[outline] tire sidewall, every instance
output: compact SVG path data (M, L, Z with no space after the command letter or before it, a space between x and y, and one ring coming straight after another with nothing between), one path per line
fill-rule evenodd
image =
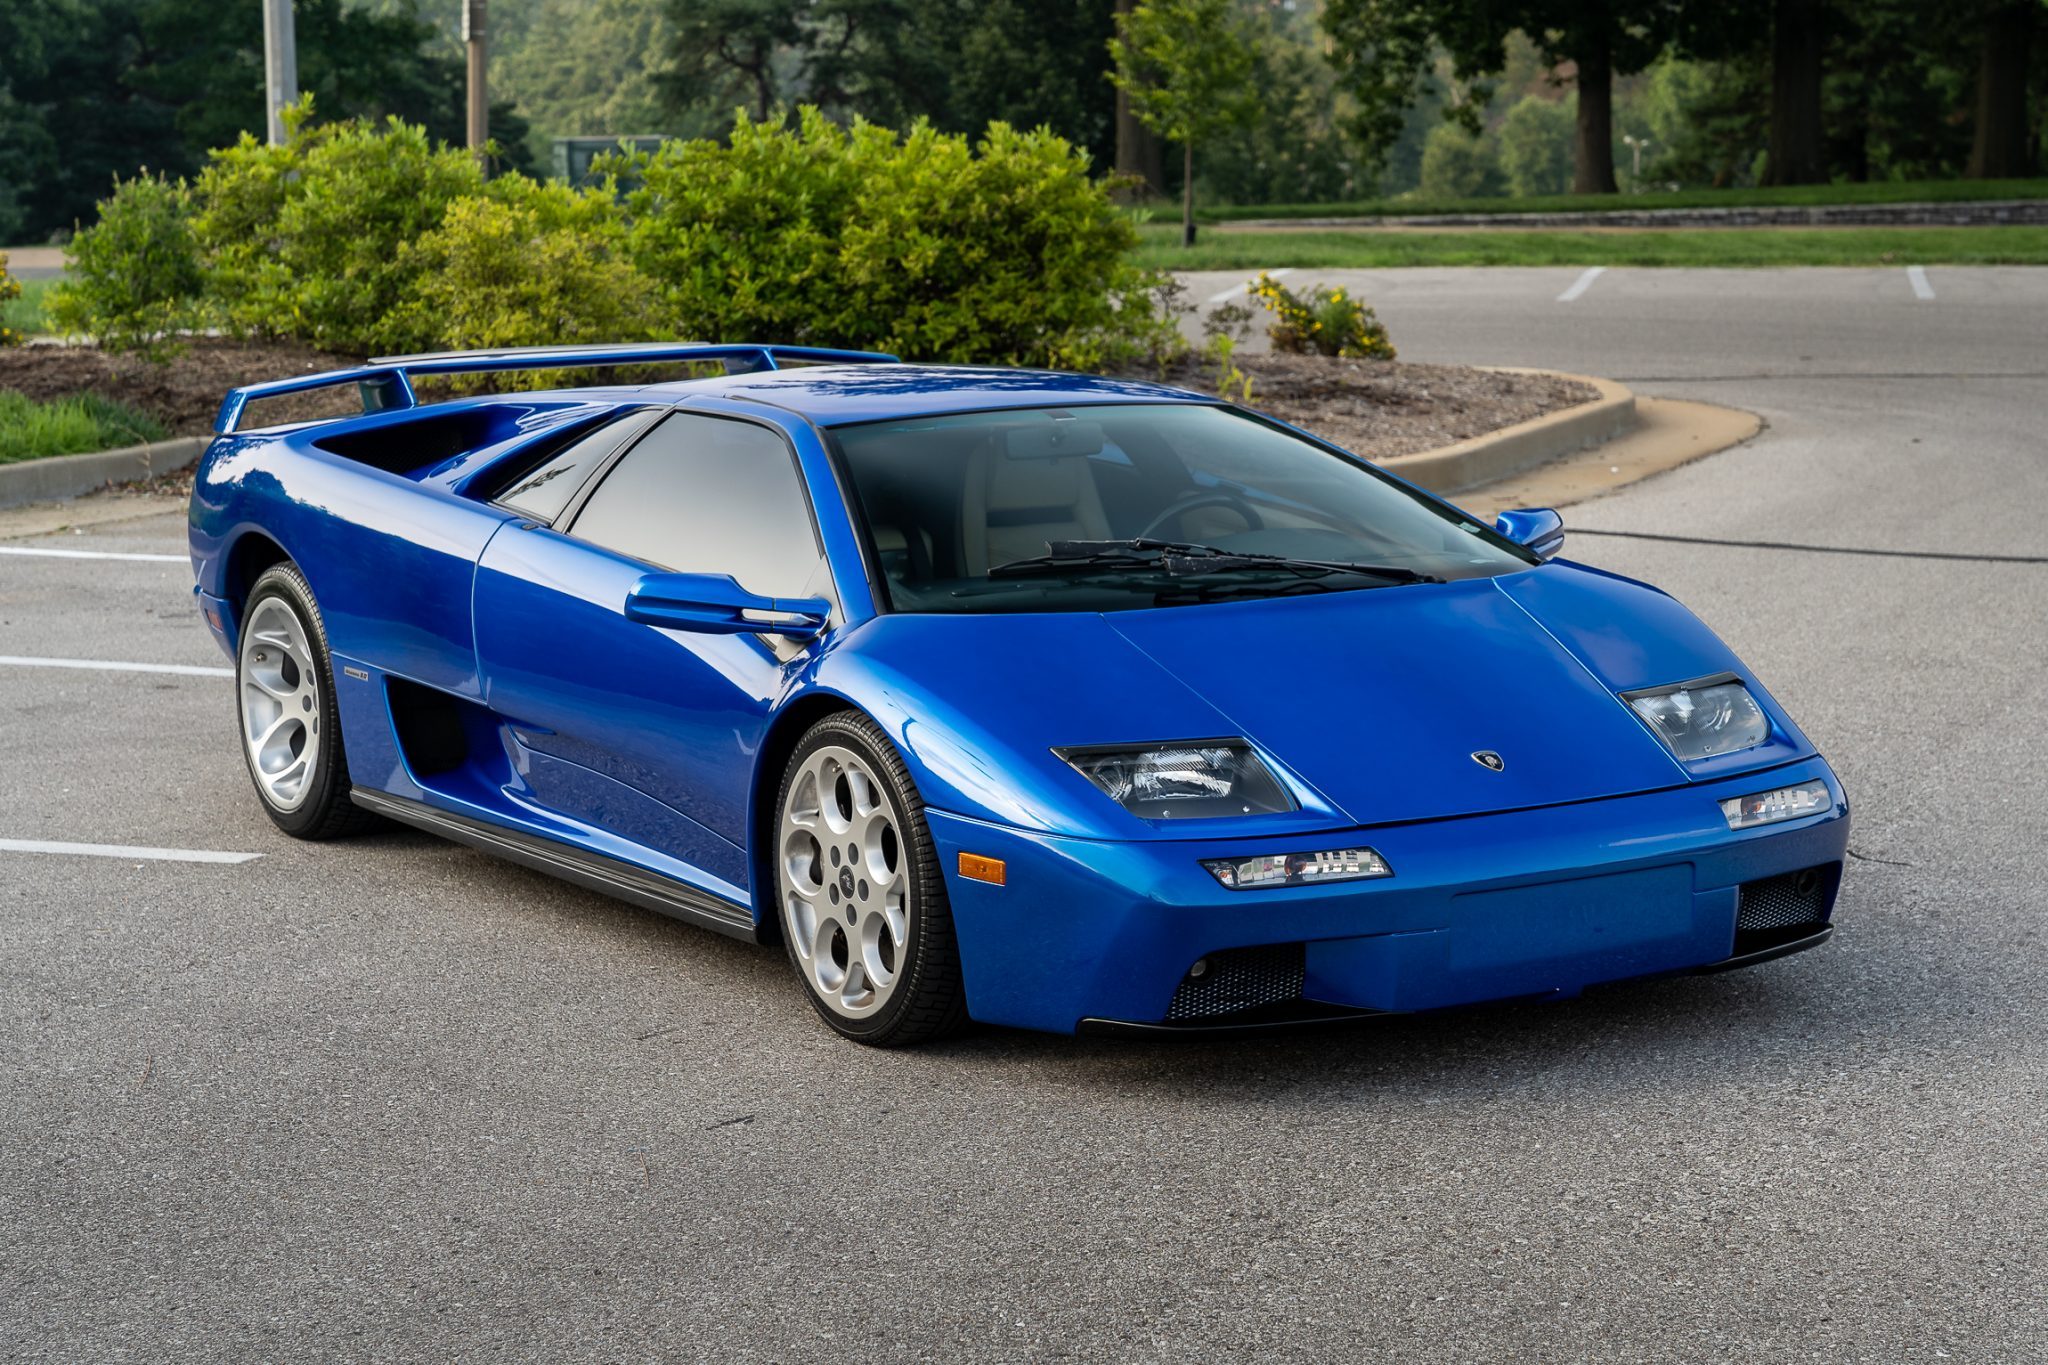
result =
M827 1024L845 1036L865 1042L885 1043L902 1027L904 1015L913 1008L920 986L935 965L929 959L934 935L927 931L933 915L949 916L935 850L918 795L893 747L883 750L886 739L868 732L876 727L856 713L842 712L823 719L808 730L786 763L774 806L773 913L785 954L806 998ZM898 985L882 1008L866 1018L851 1018L834 1011L811 986L809 974L798 957L787 914L788 887L781 847L782 820L796 774L811 755L826 747L846 748L862 759L883 782L905 840L904 854L911 872L906 881L906 940Z
M345 780L346 769L341 750L341 734L331 659L323 624L307 583L296 568L287 564L267 569L257 580L244 602L240 620L244 630L262 600L279 597L298 617L310 642L320 695L317 720L321 740L304 798L294 810L284 812L273 805L259 780L248 745L244 710L243 641L237 640L235 682L237 733L245 765L263 810L283 832L297 836L308 834L328 819L337 798L348 801L348 791L335 791Z

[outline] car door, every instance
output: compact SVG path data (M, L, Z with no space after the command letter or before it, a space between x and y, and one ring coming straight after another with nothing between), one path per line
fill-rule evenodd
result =
M806 651L778 637L689 633L631 621L623 611L629 591L643 574L660 570L731 575L745 589L771 597L831 597L831 581L793 450L777 427L738 418L679 412L664 417L624 450L548 524L533 518L510 524L488 546L479 564L473 609L485 703L506 721L526 798L541 808L685 862L724 885L725 894L743 893L749 879L744 849L752 766L774 706Z

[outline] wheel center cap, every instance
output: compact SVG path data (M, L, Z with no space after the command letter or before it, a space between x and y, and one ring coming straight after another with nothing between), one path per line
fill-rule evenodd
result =
M839 882L842 894L849 897L854 894L856 882L854 875L850 867L842 868L839 878Z

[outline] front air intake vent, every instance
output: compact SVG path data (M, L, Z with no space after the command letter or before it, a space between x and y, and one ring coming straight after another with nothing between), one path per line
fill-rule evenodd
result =
M1305 976L1305 947L1300 943L1220 951L1198 961L1177 990L1166 1018L1171 1023L1207 1020L1301 999Z
M1740 888L1737 933L1784 930L1808 926L1818 926L1823 920L1826 908L1827 879L1824 868L1811 868L1742 884Z

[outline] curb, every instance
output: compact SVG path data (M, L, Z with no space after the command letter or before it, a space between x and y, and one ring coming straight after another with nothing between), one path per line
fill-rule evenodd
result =
M211 437L187 437L101 452L42 458L0 465L0 507L73 498L108 485L149 478L188 467L195 463L210 441Z
M1585 384L1599 391L1596 399L1434 450L1399 456L1379 462L1382 468L1435 494L1450 494L1492 483L1624 434L1637 423L1636 398L1632 391L1614 381L1583 375L1509 367L1490 367L1506 373L1547 374Z

